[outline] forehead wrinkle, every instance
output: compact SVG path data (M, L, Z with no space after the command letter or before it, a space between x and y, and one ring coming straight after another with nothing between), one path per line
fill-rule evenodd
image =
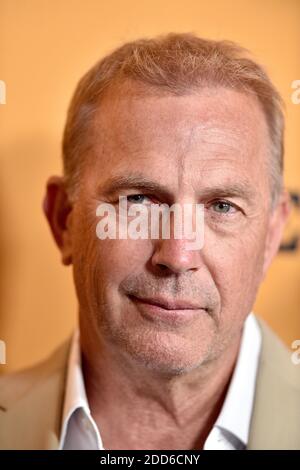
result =
M186 171L186 163L188 152L191 146L193 139L193 135L195 131L195 126L193 126L190 130L187 140L186 144L182 150L180 156L179 154L178 162L178 166L177 183L179 189L183 184L184 182L184 178Z
M183 146L178 162L178 175L177 180L178 188L183 186L184 182L184 177L187 170L186 163L188 154L195 142L199 149L199 165L203 166L202 171L198 168L201 172L205 171L206 162L211 161L207 146L213 146L212 150L212 154L216 167L224 160L225 164L228 160L236 161L237 151L239 156L246 151L241 151L241 147L244 142L239 135L238 135L228 127L224 129L204 123L198 123L192 127L188 126L188 136L186 141ZM201 153L201 145L205 143L205 147ZM228 136L230 140L228 142Z
M232 150L238 150L240 155L242 148L245 153L245 146L247 146L248 139L245 139L245 134L236 129L233 130L232 128L228 126L221 128L220 126L205 124L200 124L195 126L192 136L194 140L198 138L201 144L218 146L220 145L225 148Z

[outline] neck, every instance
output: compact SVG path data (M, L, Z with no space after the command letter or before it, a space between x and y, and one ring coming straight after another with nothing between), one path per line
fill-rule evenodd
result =
M81 331L82 364L87 396L92 414L101 432L104 448L113 449L201 449L221 409L227 390L237 357L241 334L220 357L209 362L186 374L171 376L162 375L122 356L116 347L99 340L92 341Z

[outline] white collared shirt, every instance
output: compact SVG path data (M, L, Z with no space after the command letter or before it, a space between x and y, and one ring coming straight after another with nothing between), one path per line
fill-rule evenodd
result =
M260 329L252 311L245 320L237 361L222 408L217 419L206 440L203 449L208 450L232 450L245 449L248 443L249 431L254 399L257 370L262 341ZM81 366L81 358L79 336L78 329L74 334L69 357L66 388L62 421L62 426L59 449L68 450L105 450L102 443L101 434L91 414L86 394Z

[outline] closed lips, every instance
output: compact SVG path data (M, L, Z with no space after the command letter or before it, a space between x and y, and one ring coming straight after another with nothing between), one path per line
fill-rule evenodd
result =
M136 301L153 305L168 310L195 310L204 309L200 305L196 305L196 304L189 301L183 300L173 300L158 298L144 298L131 295L129 297Z

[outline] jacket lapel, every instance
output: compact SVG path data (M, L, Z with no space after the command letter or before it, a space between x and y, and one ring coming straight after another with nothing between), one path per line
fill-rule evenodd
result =
M291 354L279 339L266 324L263 320L257 318L262 332L262 347L257 377L253 412L250 429L248 449L300 449L300 385L299 368L291 362Z

